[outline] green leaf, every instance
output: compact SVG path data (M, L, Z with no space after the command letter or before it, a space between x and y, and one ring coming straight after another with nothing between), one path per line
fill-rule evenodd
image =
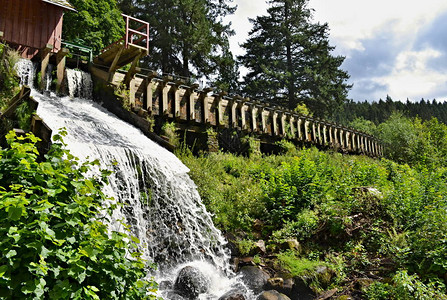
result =
M4 265L0 266L0 277L4 277L2 276L8 271L8 267L7 265Z
M8 218L14 221L15 221L19 220L22 215L23 208L21 207L16 207L12 206L8 208Z
M6 258L10 258L16 255L17 255L17 251L15 250L10 250L5 256Z

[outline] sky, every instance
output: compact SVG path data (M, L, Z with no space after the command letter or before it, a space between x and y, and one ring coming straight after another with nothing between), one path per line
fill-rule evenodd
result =
M428 100L447 101L447 0L437 0L412 1L404 0L376 0L372 1L346 0L310 0L309 7L314 9L314 22L329 23L331 45L336 47L334 54L346 57L342 67L351 77L349 81L353 86L348 97L356 101L377 101L389 95L393 100L410 101ZM236 56L245 53L238 45L245 41L251 28L248 18L254 18L258 15L266 14L267 5L264 0L233 0L238 6L236 13L229 18L237 35L231 38L231 49Z

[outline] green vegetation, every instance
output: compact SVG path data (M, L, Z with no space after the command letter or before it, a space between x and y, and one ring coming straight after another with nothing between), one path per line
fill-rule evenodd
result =
M267 264L275 254L279 263L274 263L289 272L291 276L312 277L310 286L317 292L338 288L338 295L353 295L367 299L447 299L445 276L447 272L447 249L445 244L447 239L447 164L445 160L447 147L447 126L434 119L427 121L408 118L395 113L388 121L372 129L384 142L387 147L387 159L376 160L366 157L321 152L315 149L294 150L289 148L285 155L275 156L252 155L248 158L221 153L197 157L184 153L180 154L182 160L191 170L190 174L197 185L205 205L214 215L214 221L223 231L231 233L239 244L240 255L258 255L256 261ZM262 238L266 242L267 253L256 252L255 242ZM318 270L324 267L330 272L322 277ZM287 246L293 239L298 243L298 247ZM358 120L358 124L365 124L364 120Z
M437 118L439 122L447 124L447 102L439 102L435 99L431 100L426 100L422 99L419 101L411 102L408 100L404 102L399 101L395 101L388 95L385 100L380 99L379 101L367 102L369 101L359 102L355 102L351 100L345 103L334 115L334 120L342 124L346 124L358 118L362 118L370 121L377 125L384 122L395 112L399 112L408 117L418 117L425 121L429 120L433 117Z
M92 47L96 54L102 49L118 40L124 35L125 27L124 21L118 8L116 0L70 0L70 3L76 8L77 12L67 11L64 16L63 36L65 40Z
M9 148L0 150L0 230L2 238L1 244L0 275L0 298L5 299L21 298L36 299L132 299L155 298L152 293L157 289L153 280L144 280L148 266L137 250L138 239L124 233L110 232L105 224L115 205L104 208L105 195L101 191L103 184L107 181L108 171L103 170L100 178L90 178L85 175L91 166L98 165L97 161L81 163L66 150L61 136L56 135L52 146L44 161L39 161L36 146L37 138L30 134L25 137L17 137L11 131L7 136Z
M0 111L6 108L6 106L11 98L18 92L19 86L19 79L17 76L16 71L14 67L18 61L20 57L18 53L10 49L6 44L0 43Z

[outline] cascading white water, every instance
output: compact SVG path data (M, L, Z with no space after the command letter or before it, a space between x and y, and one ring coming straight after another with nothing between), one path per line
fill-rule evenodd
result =
M92 99L92 91L93 83L90 74L78 70L66 69L66 75L69 93L70 98L76 97L88 99Z
M68 135L64 139L72 153L82 159L98 159L102 167L106 167L114 171L109 179L110 183L106 188L106 194L123 204L115 212L110 224L112 230L123 230L120 220L129 225L133 234L141 240L141 250L145 257L158 265L158 271L155 275L158 281L173 282L178 271L185 266L194 266L210 279L211 287L207 292L200 295L198 299L218 299L221 295L235 287L246 292L245 298L251 300L252 296L234 275L229 265L229 255L224 247L225 241L219 230L214 227L212 220L201 201L195 185L187 174L188 168L181 163L177 157L147 138L136 128L120 120L92 101L83 99L60 98L55 96L45 96L34 91L32 95L39 103L38 113L52 129L66 128ZM169 288L161 295L166 299L170 299ZM66 74L74 74L68 70ZM67 78L79 78L77 76Z
M32 88L34 84L33 81L36 73L37 65L31 61L26 59L20 59L17 63L15 67L17 71L17 73L21 80L20 79L20 84L28 86Z

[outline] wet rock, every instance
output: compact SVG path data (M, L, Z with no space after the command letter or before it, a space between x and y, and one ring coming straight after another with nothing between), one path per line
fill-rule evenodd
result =
M160 290L167 290L172 289L173 283L171 280L164 280L159 283L158 288Z
M284 279L280 277L269 278L266 287L267 289L271 289L279 291L279 290L283 288L284 284Z
M242 279L247 286L255 293L257 293L261 292L266 285L268 280L271 277L266 272L254 266L245 266L241 268L240 272L243 276Z
M275 290L268 290L270 291L265 291L260 294L257 299L258 300L291 300L289 297Z
M290 297L294 284L294 279L292 278L291 278L284 279L284 281L283 288L279 291L289 296Z
M184 298L178 294L172 291L167 291L162 294L164 299L175 300L185 300L185 298Z
M235 289L229 291L220 297L218 300L245 300L244 294L241 292Z
M237 237L234 234L228 233L224 235L227 241L226 247L230 250L230 252L231 256L236 257L241 255L240 252L239 248L236 242L234 241L237 241Z
M208 291L210 287L210 283L209 279L204 276L197 268L191 266L187 266L180 270L174 285L174 290L180 295L188 299L197 299L199 294L204 293Z

